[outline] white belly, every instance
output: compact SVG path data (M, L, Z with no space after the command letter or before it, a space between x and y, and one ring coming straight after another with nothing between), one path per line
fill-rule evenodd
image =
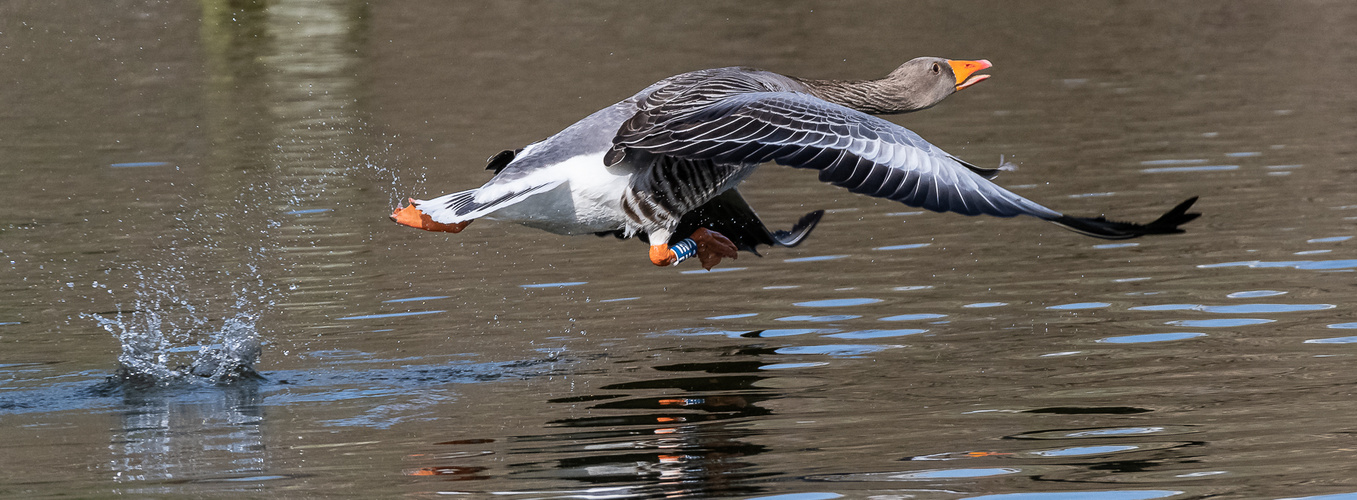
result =
M489 219L509 221L559 234L586 234L623 229L627 220L619 207L623 192L630 183L634 169L625 161L613 167L603 165L603 151L596 154L578 156L542 170L543 174L566 177L566 181L555 188L532 196L522 201L487 215Z

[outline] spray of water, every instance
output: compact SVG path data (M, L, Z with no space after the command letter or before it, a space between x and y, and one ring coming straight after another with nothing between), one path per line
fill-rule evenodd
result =
M164 275L175 268L159 271L137 270L133 303L118 305L118 311L102 314L85 313L81 316L94 322L119 339L121 346L114 381L141 388L193 384L225 385L244 380L263 379L253 368L260 358L262 343L258 326L263 310L272 303L265 298L268 294L235 286L238 295L233 303L224 308L213 308L210 300L195 296L179 288L178 281Z

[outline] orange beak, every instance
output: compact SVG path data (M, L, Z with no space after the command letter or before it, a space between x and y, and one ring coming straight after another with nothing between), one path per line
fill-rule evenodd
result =
M974 73L991 67L992 63L987 60L982 59L973 61L959 60L946 60L951 67L955 76L956 84L955 90L959 91L973 85L990 77L992 75L978 74Z

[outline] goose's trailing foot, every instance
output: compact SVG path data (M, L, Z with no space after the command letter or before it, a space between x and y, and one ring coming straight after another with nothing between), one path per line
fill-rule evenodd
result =
M388 217L394 222L403 225L429 231L459 233L470 224L472 220L449 224L440 223L435 221L428 215L416 208L415 204L416 200L411 197L409 206L397 209Z

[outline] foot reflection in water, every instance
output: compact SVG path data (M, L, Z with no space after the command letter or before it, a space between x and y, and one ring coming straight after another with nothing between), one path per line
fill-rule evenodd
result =
M677 364L653 367L672 376L604 385L591 394L550 400L553 405L585 405L586 416L549 420L546 425L560 429L557 433L511 437L506 443L475 439L442 442L435 452L410 457L428 464L407 474L460 481L509 477L526 484L568 479L589 485L579 490L523 491L443 491L439 493L519 495L586 495L612 498L662 496L667 497L753 494L762 490L750 481L768 474L757 472L749 458L768 451L767 447L749 440L763 432L744 425L754 418L763 418L774 413L759 404L782 395L759 384L768 377L757 357L773 353L769 349L749 348L726 354L744 360ZM576 407L566 407L562 411L581 411Z

